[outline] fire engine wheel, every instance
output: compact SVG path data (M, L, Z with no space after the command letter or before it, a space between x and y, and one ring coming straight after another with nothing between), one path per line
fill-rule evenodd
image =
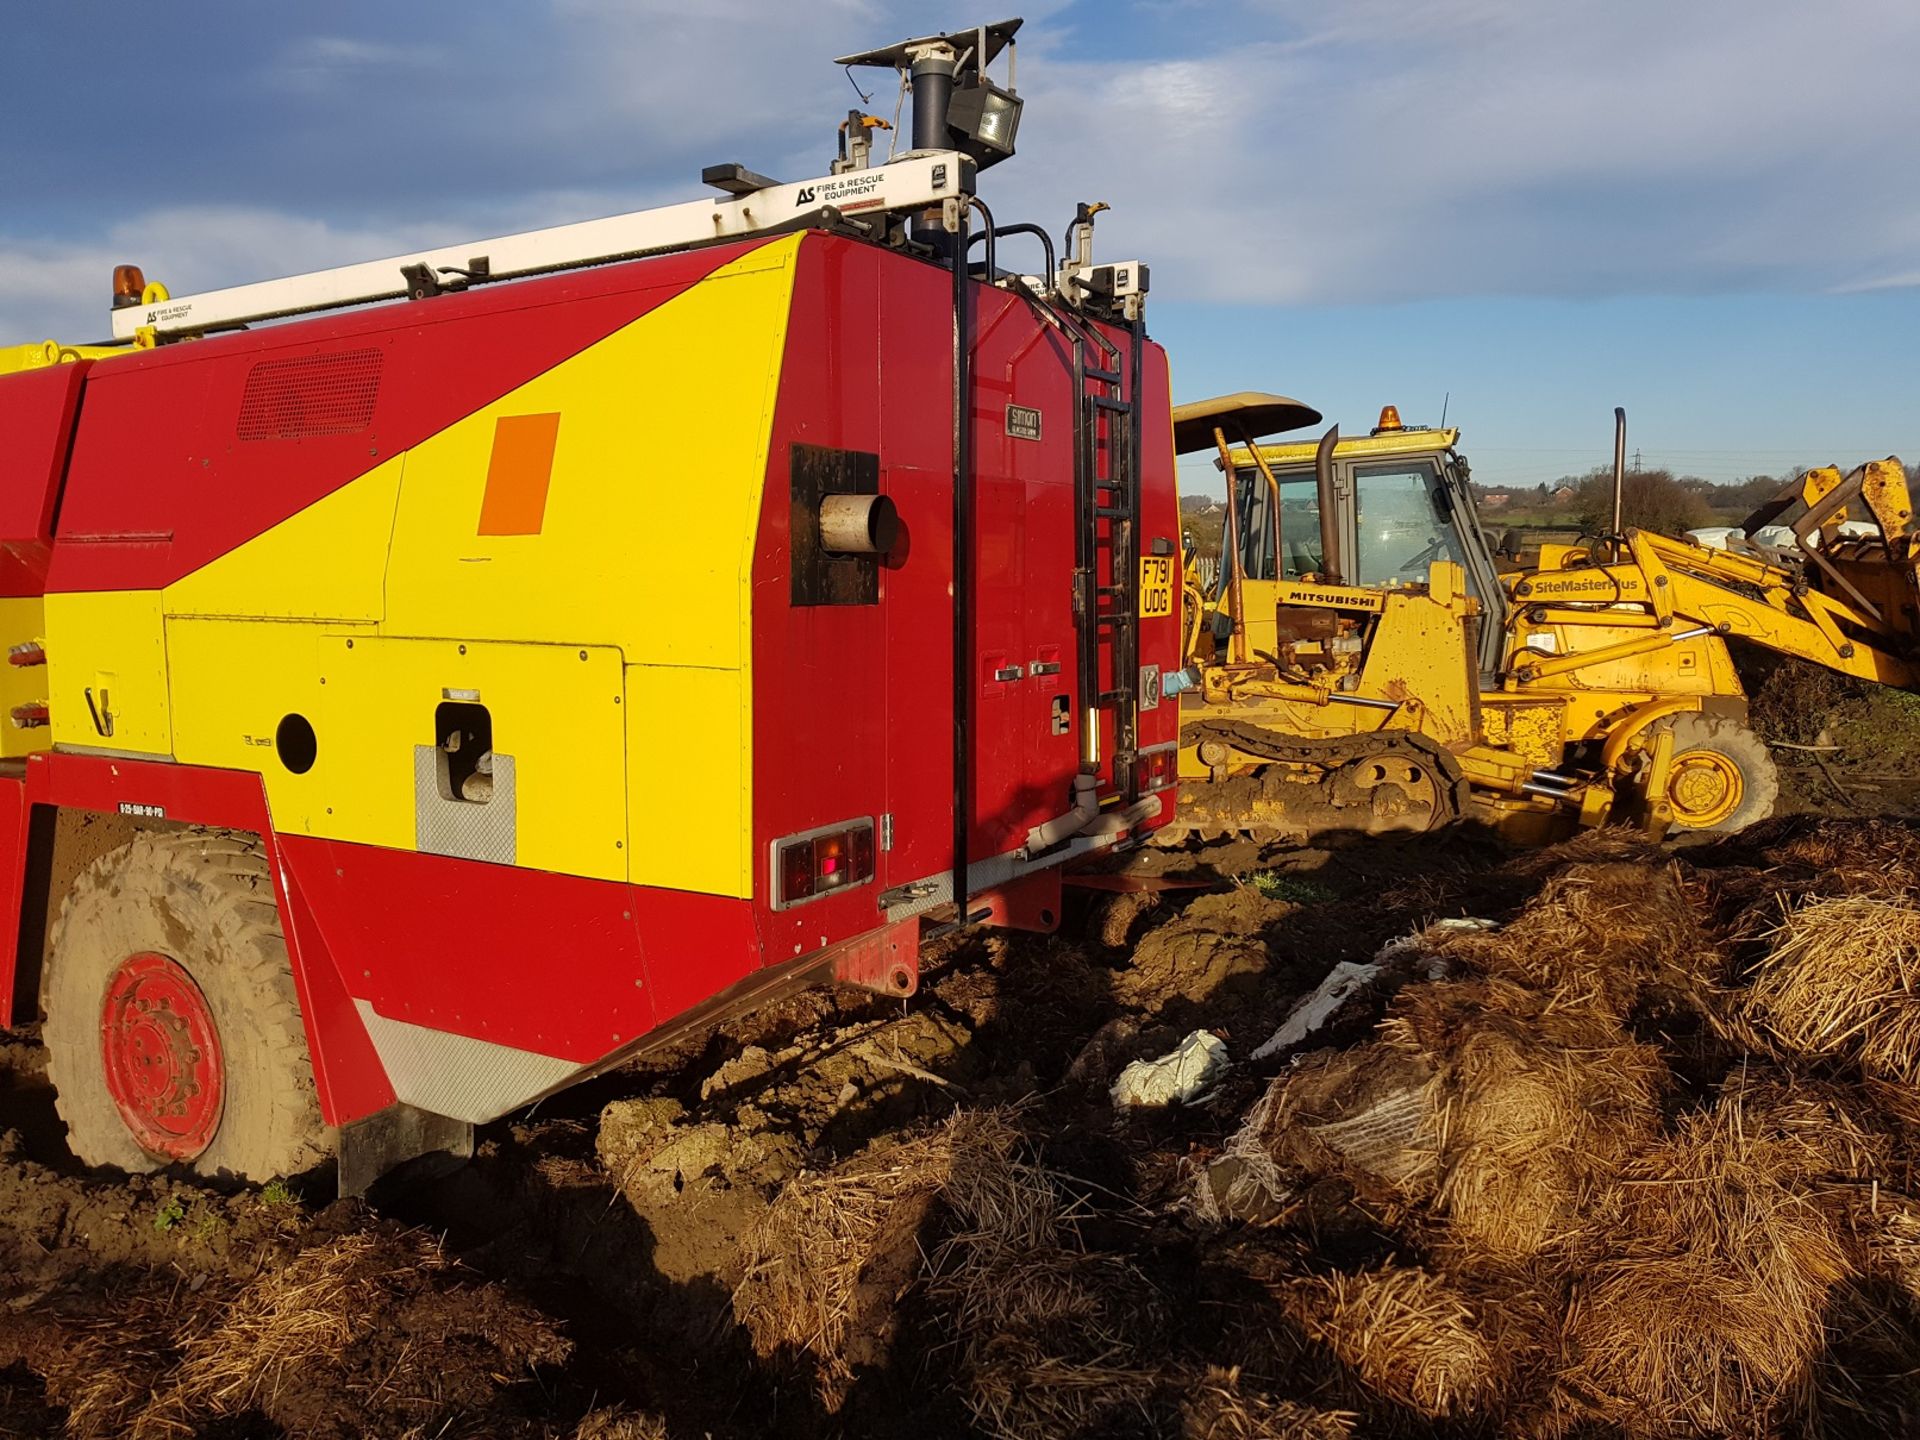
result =
M1732 719L1688 712L1672 721L1673 748L1666 790L1675 828L1716 833L1736 833L1770 815L1780 791L1777 770L1765 743L1745 726Z
M259 1180L306 1171L332 1154L331 1134L322 1126L303 1026L266 860L257 839L225 832L141 832L81 873L66 896L56 925L44 990L49 1071L72 1151L84 1163L138 1173L184 1164L200 1174Z

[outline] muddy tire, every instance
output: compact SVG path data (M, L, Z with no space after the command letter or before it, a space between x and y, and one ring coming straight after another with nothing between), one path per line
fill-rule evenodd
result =
M79 874L59 908L44 987L49 1074L73 1152L84 1163L138 1173L182 1164L201 1174L257 1180L306 1172L332 1155L334 1135L322 1125L303 1025L265 856L257 839L225 831L141 832Z
M1780 792L1777 768L1765 743L1743 724L1733 719L1689 712L1676 717L1670 725L1674 741L1667 797L1672 806L1674 829L1726 834L1737 833L1771 814Z

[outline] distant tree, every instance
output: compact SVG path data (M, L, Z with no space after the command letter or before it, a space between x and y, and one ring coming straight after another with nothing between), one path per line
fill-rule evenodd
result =
M1700 491L1686 487L1667 470L1629 470L1624 477L1622 489L1622 524L1673 536L1710 522L1712 515ZM1597 533L1610 527L1612 515L1612 474L1603 469L1591 472L1580 481L1575 506L1582 529Z
M1778 496L1787 483L1771 475L1758 475L1720 487L1716 496L1710 498L1710 503L1724 514L1732 514L1737 524Z

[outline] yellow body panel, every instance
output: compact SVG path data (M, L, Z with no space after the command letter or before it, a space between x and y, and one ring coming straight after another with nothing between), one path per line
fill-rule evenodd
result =
M550 641L559 637L621 646L629 662L719 667L745 674L751 556L797 248L798 236L761 247L616 333L418 445L408 454L387 577L388 633ZM538 534L478 535L478 523L498 419L547 412L560 413L543 526Z
M1482 720L1485 744L1510 753L1533 769L1552 769L1560 763L1564 745L1564 706L1552 700L1520 700L1500 695L1482 696Z
M396 456L245 544L165 588L164 608L167 615L359 622L376 622L382 617L387 556L405 456Z
M159 591L126 592L56 593L45 596L51 743L65 747L165 756L173 751L167 658ZM104 735L93 721L95 710L112 732ZM87 691L92 691L94 711L89 710Z
M626 744L633 763L631 778L633 815L628 877L632 883L746 898L752 895L755 872L750 801L751 693L736 671L688 666L627 666ZM698 774L699 801L689 800L689 777Z
M323 695L314 723L328 770L327 810L314 818L314 834L399 849L416 849L415 747L436 745L435 712L444 701L475 695L492 717L494 753L514 759L517 793L515 863L527 867L606 879L626 878L626 778L624 699L618 653L611 648L329 636L320 642L318 656Z
M297 834L331 834L323 819L336 789L350 790L357 782L342 762L341 747L323 732L313 768L299 775L277 762L276 731L288 713L306 716L318 729L322 712L321 648L330 627L321 624L170 617L166 623L168 660L173 690L173 739L175 755L182 763L262 773L275 828Z
M478 699L490 716L497 769L494 800L470 802L482 830L511 833L511 863L528 868L736 896L751 896L751 575L800 236L766 243L615 332L161 591L49 595L50 667L8 675L25 696L36 674L51 684L52 731L12 731L8 744L135 752L262 774L277 827L296 833L402 849L445 844L429 837L421 778L435 773L438 707ZM519 491L513 526L485 525L481 514L500 420L557 415L545 489ZM287 715L305 717L317 737L315 762L301 775L282 762L275 734ZM701 805L662 824L661 797L683 773L698 773ZM15 644L42 631L39 611L0 609L0 638ZM83 696L105 694L115 733L97 735ZM54 350L23 346L17 365L58 363ZM483 805L511 805L511 828Z
M47 703L49 674L46 666L18 666L0 663L0 758L13 758L47 749L52 744L50 727L21 728L12 723L10 717L16 706ZM44 606L41 596L0 598L0 658L14 646L38 642L44 638Z
M1524 687L1530 695L1554 689L1694 695L1745 695L1724 640L1710 634L1637 655L1587 665L1557 678ZM1548 658L1559 658L1648 638L1650 633L1645 627L1616 626L1603 623L1531 625L1522 615L1511 628L1512 655L1529 648Z
M1357 694L1401 702L1416 701L1425 714L1419 729L1442 745L1453 747L1471 743L1476 739L1473 697L1478 687L1478 676L1463 635L1463 618L1478 607L1470 598L1449 606L1424 593L1388 593L1379 627L1366 655Z

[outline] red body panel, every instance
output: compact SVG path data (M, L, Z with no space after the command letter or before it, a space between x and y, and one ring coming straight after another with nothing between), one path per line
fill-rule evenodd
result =
M822 947L879 920L874 898L888 887L937 875L952 865L951 352L951 276L944 270L849 242L822 238L803 249L770 456L754 578L755 852L760 882L776 839L844 819L891 814L893 839L873 884L784 913L757 906L770 961ZM1067 811L1079 754L1079 692L1072 607L1074 382L1070 349L1024 300L984 285L973 286L974 570L967 587L975 616L971 858L977 861L1017 850L1029 828ZM790 446L805 443L878 453L881 491L895 502L907 538L881 576L878 606L791 607L781 602L788 589L788 470ZM1165 354L1149 344L1144 361L1142 545L1179 539ZM1141 657L1177 666L1178 617L1141 621ZM1141 747L1174 740L1178 708L1169 703L1140 716ZM1042 414L1039 440L1014 435L1006 410L1014 403ZM1066 696L1070 725L1056 734L1052 707ZM1103 734L1103 755L1113 751L1110 719ZM1109 339L1130 347L1131 336L1110 328ZM996 678L1016 666L1019 680Z
M0 827L24 837L32 803L163 815L166 820L258 831L268 847L326 1119L344 1125L395 1098L354 1002L398 1021L590 1065L755 973L877 930L887 888L944 874L952 861L952 280L942 268L846 239L810 235L802 242L754 552L752 617L754 894L750 900L674 891L274 832L257 775L91 756L35 757L23 788L0 783ZM84 413L67 472L49 578L57 590L161 586L214 558L648 310L754 246L750 242L229 336L68 371L65 419L48 388L34 439L0 438L0 539L42 535L33 503L53 505L58 486L18 487L65 425L84 381ZM961 588L975 612L971 858L978 861L1016 850L1028 828L1068 810L1082 723L1072 614L1074 378L1066 344L1022 299L974 285L974 570ZM877 605L790 605L789 458L796 443L874 453L906 536L881 572ZM365 428L286 437L288 409L241 412L257 364L378 350L382 358ZM785 911L771 908L767 861L776 838L850 819L893 820L873 881ZM1152 345L1144 353L1142 547L1178 537L1165 357ZM1058 873L1004 885L989 901L997 919L1047 929L1058 919ZM1142 660L1177 665L1178 616L1140 622ZM1140 715L1142 747L1175 739L1178 707L1170 702ZM20 913L18 860L0 873L0 921ZM1016 435L1007 406L1040 412L1040 438Z
M440 856L287 836L281 841L289 869L313 910L349 995L369 1001L381 1016L550 1055L589 1062L653 1026L653 1003L645 978L633 902L625 885L506 866L486 866L484 882L476 884L476 863Z
M159 588L237 547L371 469L615 331L761 242L749 242L605 268L170 346L95 367L86 387L87 419L73 446L48 588L59 592ZM241 438L243 404L260 401L248 388L256 366L330 358L352 363L343 383L373 386L362 428L334 413L332 432ZM317 389L325 389L325 372L308 371Z
M84 381L93 361L79 361L0 377L0 596L35 596L44 592L55 515Z

